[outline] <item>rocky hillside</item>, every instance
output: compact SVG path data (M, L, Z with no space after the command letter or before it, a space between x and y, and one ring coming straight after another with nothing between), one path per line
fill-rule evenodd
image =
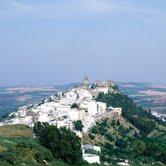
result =
M132 165L165 165L166 163L166 130L165 123L155 118L151 113L136 105L130 98L119 91L119 93L113 94L110 93L106 94L99 94L97 101L107 102L107 106L111 105L115 107L122 107L123 111L122 113L122 117L115 118L111 118L107 117L106 119L99 121L90 129L89 133L84 135L84 140L87 144L88 142L92 144L99 145L102 147L101 160L105 163L115 164L122 161L128 161Z

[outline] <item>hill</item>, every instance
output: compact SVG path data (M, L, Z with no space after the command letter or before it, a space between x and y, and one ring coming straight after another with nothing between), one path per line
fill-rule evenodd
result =
M97 101L107 102L107 106L122 107L123 110L121 118L110 118L108 117L104 120L97 122L96 125L91 128L89 134L84 134L84 139L86 143L91 143L96 145L100 145L102 148L101 159L104 163L107 162L113 164L118 163L116 162L122 161L129 160L131 165L142 165L146 164L153 165L151 164L158 165L166 165L166 130L165 123L159 120L152 116L150 112L146 111L141 107L136 105L128 96L124 94L119 91L119 93L107 93L109 94L100 93L98 97L97 96Z
M56 161L53 157L50 151L39 144L37 140L34 137L34 135L32 129L24 125L14 125L10 126L6 126L0 127L0 165L7 166L15 165L20 166L18 165L37 166L46 165L46 163L49 165L62 165L67 166L67 164L66 164L61 161Z
M47 166L68 166L70 165L66 163L59 159L59 160L54 158L53 155L50 150L41 145L37 138L35 136L34 138L34 133L32 129L25 125L8 125L10 126L6 126L0 127L0 165L5 166ZM96 165L91 165L85 162L81 162L78 164L72 166L94 166Z
M73 125L76 119L82 117L83 130L83 143L101 146L101 152L100 156L102 164L110 165L114 165L124 161L128 161L130 165L166 165L166 123L153 116L149 110L145 110L139 106L129 97L121 92L117 86L109 82L109 84L104 82L104 83L93 84L89 87L77 87L61 93L46 99L42 102L38 104L19 111L15 115L12 122L10 119L8 124L17 122L27 122L27 117L34 121L27 124L36 124L39 118L35 118L35 116L50 117L46 120L45 129L41 129L39 124L39 130L42 134L36 130L35 134L39 137L39 139L35 138L32 129L24 125L16 125L4 126L0 128L1 144L0 143L1 149L0 161L12 165L23 163L41 164L39 165L46 164L55 165L54 163L59 161L65 151L65 146L59 146L59 148L63 147L63 150L57 150L57 145L54 143L60 144L64 135L68 142L65 142L66 146L70 148L70 140L68 136L69 130L62 129L62 135L58 128L67 127L74 132L76 132L72 125ZM57 128L57 121L64 122ZM120 114L115 111L120 110ZM32 114L32 112L37 113L39 114ZM65 122L70 122L71 124L67 123ZM1 123L4 125L7 123ZM28 125L32 127L34 125ZM69 152L67 155L71 155ZM51 133L48 132L50 129ZM56 156L61 156L60 158Z
M166 114L166 86L165 84L161 84L143 83L135 83L129 82L131 83L118 83L118 85L121 91L126 94L134 100L137 104L141 106L145 109L151 109L152 111L156 111L159 113Z

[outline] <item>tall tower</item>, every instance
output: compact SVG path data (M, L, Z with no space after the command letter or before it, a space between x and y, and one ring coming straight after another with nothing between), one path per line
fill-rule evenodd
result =
M86 88L88 88L89 84L89 81L88 76L86 76L84 77L83 86Z

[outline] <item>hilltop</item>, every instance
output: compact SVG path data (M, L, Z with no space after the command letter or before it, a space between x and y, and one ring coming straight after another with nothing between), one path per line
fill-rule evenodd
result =
M41 86L19 86L11 87L13 86L5 87L0 87L0 118L2 118L6 117L9 113L16 111L21 107L25 105L34 104L38 103L43 100L43 99L55 94L56 92L60 91L64 91L68 89L70 89L76 86L77 85L81 85L81 83L72 83L70 84L63 85ZM116 82L122 92L126 94L134 100L134 102L141 106L145 109L150 109L153 113L154 111L154 115L164 119L164 117L166 105L165 101L166 95L163 95L163 93L157 93L160 92L165 92L166 90L166 86L164 85L160 85L149 83L134 83ZM150 93L146 93L150 91L156 92L155 94Z
M95 121L111 114L111 116L121 115L122 111L121 108L107 107L106 103L95 100L100 93L117 93L116 89L114 89L114 85L112 81L104 82L98 82L93 84L89 86L85 80L84 84L61 92L57 92L56 94L49 97L36 104L21 107L17 112L10 113L7 119L2 122L1 121L1 125L22 124L28 125L32 128L37 121L46 122L50 124L56 125L59 127L64 126L73 130L73 121L81 120L84 126L83 131L87 132L90 127L95 123Z
M89 85L88 81L86 78L83 84L75 87L55 94L45 99L39 103L22 107L16 112L10 114L8 118L1 123L2 127L0 133L1 134L7 129L12 130L12 126L5 127L5 125L13 125L22 124L30 127L24 127L22 131L26 130L25 135L29 133L34 136L34 134L31 130L37 121L46 122L59 128L65 127L74 132L81 138L84 145L88 144L94 147L97 146L101 148L101 153L99 154L90 149L86 153L96 155L96 159L100 155L101 164L115 164L125 162L125 164L138 165L150 164L159 165L163 165L166 163L165 158L166 150L166 123L153 116L149 110L145 110L133 102L133 100L121 92L118 87L112 81L102 82L96 82ZM20 131L18 132L9 132L11 136L15 133L22 135ZM3 146L2 149L6 149Z

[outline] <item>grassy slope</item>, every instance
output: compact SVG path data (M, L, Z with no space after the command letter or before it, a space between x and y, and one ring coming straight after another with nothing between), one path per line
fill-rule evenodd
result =
M0 127L0 137L16 138L22 138L24 137L31 138L33 137L33 133L32 129L28 127L25 125L10 125L8 126L4 126Z
M103 120L97 123L95 127L96 131L92 129L89 135L87 134L84 135L84 142L96 145L100 145L102 151L101 156L101 160L103 161L107 161L111 164L116 164L119 160L120 159L129 159L131 162L132 160L131 165L151 165L151 163L155 163L156 166L164 166L164 162L163 164L152 159L152 161L150 156L145 156L141 152L137 154L136 155L135 151L139 150L139 145L137 145L136 141L143 141L138 137L136 136L137 130L136 131L134 126L134 128L128 123L124 124L122 120L117 119L113 119L116 120L116 121L114 125L112 123L112 119L107 119L105 124L104 122L103 124ZM153 139L157 138L157 139L163 148L166 146L166 142L165 127L164 129L160 126L159 125L160 130L156 130L150 134L149 133L149 138ZM116 124L119 123L120 121L120 124ZM154 143L157 144L157 142Z
M6 166L15 165L19 166L20 165L34 166L38 166L47 165L44 163L46 163L51 166L68 166L64 162L53 159L51 153L46 149L38 143L38 141L34 138L32 129L24 125L12 125L8 126L4 126L0 127L0 165ZM51 162L43 161L41 160L44 158L40 157L45 154L46 155L48 154L52 157L48 157L50 161Z
M23 166L21 165L28 166L46 166L44 165L51 166L69 166L69 165L60 160L55 160L57 159L53 158L52 153L47 149L41 145L39 143L35 137L34 139L34 134L32 129L25 125L11 125L7 126L4 126L0 127L0 166L13 166L11 165L18 166ZM84 163L80 163L79 166L94 166L96 165L91 165Z
M108 116L106 120L108 120L107 123L108 126L106 132L114 133L118 133L118 129L119 127L117 125L113 126L112 123L113 119L117 124L117 121L119 121L121 126L122 126L126 129L130 129L130 133L129 133L131 136L135 134L133 133L139 133L139 130L124 118L125 117L119 116L121 117L118 117L110 118ZM83 136L83 140L85 144L91 144L95 145L97 144L106 143L108 141L105 137L104 132L102 136L100 133L96 133L94 139L90 139L88 135L88 133L84 133ZM97 126L100 126L103 120L97 122ZM100 130L103 128L98 129Z
M119 93L120 94L111 94L105 95L103 94L99 95L98 100L106 102L108 106L111 105L115 107L123 107L123 116L125 115L126 118L120 117L120 125L111 125L111 118L106 123L102 121L96 125L94 131L93 127L90 134L84 136L87 144L89 142L97 145L101 145L102 151L102 160L113 163L116 158L123 159L129 159L135 162L136 161L138 165L142 159L141 163L150 163L154 162L157 166L157 161L161 161L160 158L162 158L162 160L165 164L165 161L163 161L166 143L166 130L165 126L159 123L148 113L144 111L141 107L137 107L133 102L133 101L123 94ZM153 122L153 126L149 122ZM154 148L158 148L157 149L152 150ZM139 148L141 144L141 149ZM144 130L144 126L146 127Z

